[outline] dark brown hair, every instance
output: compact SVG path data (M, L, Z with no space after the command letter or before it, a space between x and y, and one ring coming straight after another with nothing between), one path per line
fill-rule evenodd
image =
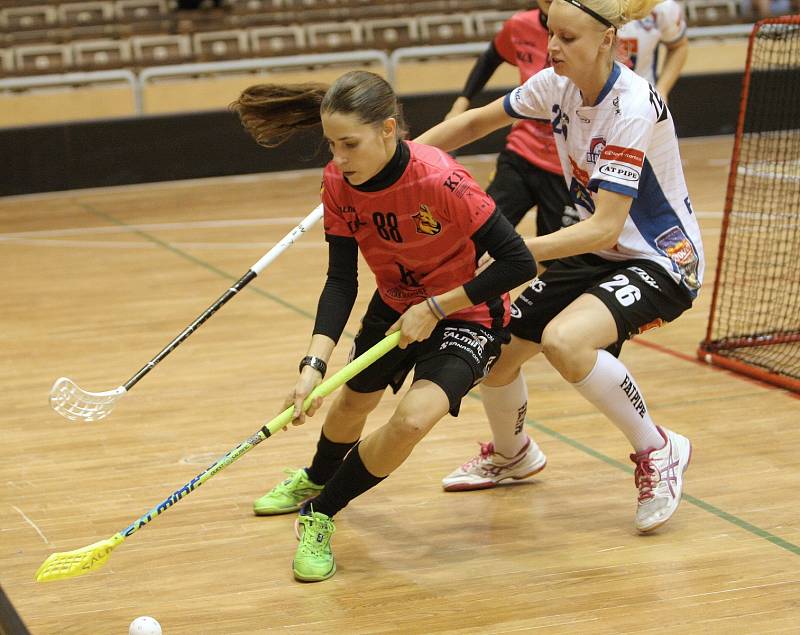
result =
M308 83L289 85L265 84L255 85L245 89L236 101L229 107L238 114L245 128L260 145L271 147L279 145L299 130L320 125L322 113L335 113L356 114L364 124L380 125L386 118L395 118L397 122L398 137L403 138L406 133L401 107L390 85L381 76L365 71L351 71L338 78L331 87L318 83Z

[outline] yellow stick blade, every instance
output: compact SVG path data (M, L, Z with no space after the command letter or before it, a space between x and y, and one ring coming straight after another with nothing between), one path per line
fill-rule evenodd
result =
M40 582L47 581L65 579L79 576L101 567L106 563L113 549L119 545L124 539L123 534L117 533L112 537L73 551L55 553L50 555L39 568L36 573L36 580Z

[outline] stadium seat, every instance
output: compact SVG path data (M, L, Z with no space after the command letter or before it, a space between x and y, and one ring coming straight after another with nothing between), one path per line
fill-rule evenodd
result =
M73 59L76 66L122 67L129 63L131 59L131 46L130 41L125 39L117 40L104 39L106 40L97 40L77 41L72 43Z
M114 6L111 2L95 1L86 2L66 3L58 6L58 14L59 22L65 26L78 25L90 23L102 23L114 21L115 13Z
M117 17L121 20L153 18L159 18L168 14L167 0L116 0L115 5Z
M411 17L400 17L392 18L365 20L360 22L363 28L365 44L376 47L391 49L415 43L419 40L419 29L416 20Z
M302 28L298 26L280 26L276 27L260 27L248 29L252 53L259 55L283 55L294 54L297 50L305 48L306 44L305 34Z
M45 5L36 5L38 6L15 7L11 7L0 9L0 27L10 30L21 29L46 28L57 24L57 12L55 6Z
M474 37L474 29L469 15L451 15L438 14L422 16L418 18L422 43L426 44L434 42L439 43L450 41L459 42Z
M195 33L192 37L194 54L201 60L210 60L218 58L247 57L250 49L247 32L243 30L228 30L224 31L206 32Z
M692 24L727 24L736 22L739 14L739 8L737 0L687 0L685 5L688 22Z
M358 48L362 42L361 24L354 21L343 21L339 22L330 22L311 24L306 25L306 30L309 47L316 49L327 49Z
M67 71L72 64L72 54L68 45L48 44L20 46L14 48L15 65L16 71L25 71L33 73L61 73Z
M179 63L191 59L191 43L188 35L155 35L153 36L135 36L131 38L132 51L134 61L141 64L162 63Z

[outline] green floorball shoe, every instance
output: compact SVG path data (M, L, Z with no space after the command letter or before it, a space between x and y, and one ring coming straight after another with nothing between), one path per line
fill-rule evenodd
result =
M300 581L309 582L321 581L332 577L336 570L335 560L331 549L330 540L336 528L331 518L324 514L312 511L307 515L300 515L297 520L297 529L299 533L299 542L293 562L293 572L296 579Z
M305 502L317 496L324 489L324 485L318 485L309 480L305 468L294 470L288 469L284 471L290 476L277 485L265 495L254 501L253 507L255 515L278 515L298 511Z

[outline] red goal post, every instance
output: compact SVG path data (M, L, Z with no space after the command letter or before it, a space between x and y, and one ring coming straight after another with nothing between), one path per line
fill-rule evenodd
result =
M706 336L699 346L698 357L708 362L800 393L800 15L758 21L750 35L735 139L729 174L712 300Z

